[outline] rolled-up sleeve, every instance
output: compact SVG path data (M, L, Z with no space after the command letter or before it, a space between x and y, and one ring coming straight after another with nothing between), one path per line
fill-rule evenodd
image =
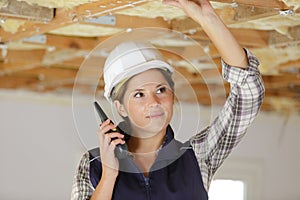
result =
M240 141L245 134L248 128L258 113L262 103L265 89L261 75L258 69L259 63L258 59L249 51L245 49L248 60L248 66L244 69L231 66L222 61L222 74L224 79L230 83L230 93L223 107L211 125L201 132L190 139L191 144L193 148L199 164L206 189L208 189L210 183L215 172L232 150Z

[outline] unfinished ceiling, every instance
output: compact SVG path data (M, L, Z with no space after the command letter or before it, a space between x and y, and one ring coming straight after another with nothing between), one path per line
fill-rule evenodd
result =
M71 95L77 72L85 58L97 45L111 36L137 28L151 27L164 28L183 33L195 40L205 49L205 53L211 57L215 64L220 68L220 57L206 35L196 23L185 15L180 9L164 5L158 0L79 0L75 1L65 0L28 0L24 1L10 0L0 0L0 89L4 91L34 91L40 93L67 94ZM266 96L262 109L287 113L300 111L300 0L217 0L211 2L217 12L229 27L241 45L248 48L259 58L261 63L260 67L266 87ZM171 62L181 74L188 78L198 97L196 101L204 105L211 105L211 103L224 103L220 101L212 101L211 94L203 92L212 86L217 93L218 88L224 88L224 84L219 81L215 77L219 76L219 71L209 65L204 58L192 58L200 61L204 67L198 68L200 72L210 77L211 82L203 82L203 80L182 57L163 52L167 60ZM189 42L172 38L164 37L151 42L162 49L166 46L185 52L192 52L194 48ZM89 83L85 82L82 85L82 95L89 92ZM97 89L101 93L104 83L100 81ZM195 100L186 96L183 101L190 102L195 102ZM101 68L98 60L91 65ZM225 88L228 94L228 85L225 84ZM103 61L106 55L100 55ZM184 94L183 88L178 94ZM212 95L217 98L218 94Z

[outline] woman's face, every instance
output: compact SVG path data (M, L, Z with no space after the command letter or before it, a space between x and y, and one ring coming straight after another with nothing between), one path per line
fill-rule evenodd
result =
M124 117L128 117L130 121L131 126L132 134L137 134L141 133L143 134L133 136L138 137L150 137L165 129L170 122L173 112L173 107L174 99L173 92L170 87L168 83L160 71L156 69L150 69L135 76L129 80L124 96L122 105L117 106L120 114Z

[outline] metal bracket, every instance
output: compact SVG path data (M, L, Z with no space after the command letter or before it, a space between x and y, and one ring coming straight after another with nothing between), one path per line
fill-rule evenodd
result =
M85 19L82 21L85 22L99 24L106 25L110 25L115 26L116 24L116 17L112 15L106 15L108 16L103 16L95 18Z
M42 34L37 34L39 35L36 35L29 37L23 39L24 42L29 42L33 43L46 44L47 40L47 39L46 35Z

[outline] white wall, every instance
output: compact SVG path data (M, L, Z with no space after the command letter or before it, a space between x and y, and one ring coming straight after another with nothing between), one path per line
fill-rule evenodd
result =
M95 139L95 132L97 125L95 117L90 111L92 101L76 106L77 118L76 127L73 118L71 97L56 97L47 95L39 96L28 93L18 93L0 92L0 154L1 158L0 173L0 199L20 199L24 200L41 199L69 199L74 171L82 153L88 148L96 144ZM254 188L254 192L259 192L262 200L293 200L300 199L299 185L300 181L300 161L299 156L300 148L298 144L300 140L300 117L296 115L290 116L284 127L284 117L278 114L261 112L243 140L224 164L220 171L238 163L242 166L243 173L247 173L248 166L252 166L262 172L258 178L258 188ZM190 105L185 105L178 110L184 110L184 124L190 123L182 130L190 130L197 117L192 115L196 108ZM209 109L200 108L201 114L199 126L202 127L209 122L211 117ZM78 124L78 120L83 123ZM183 138L188 136L179 136Z

